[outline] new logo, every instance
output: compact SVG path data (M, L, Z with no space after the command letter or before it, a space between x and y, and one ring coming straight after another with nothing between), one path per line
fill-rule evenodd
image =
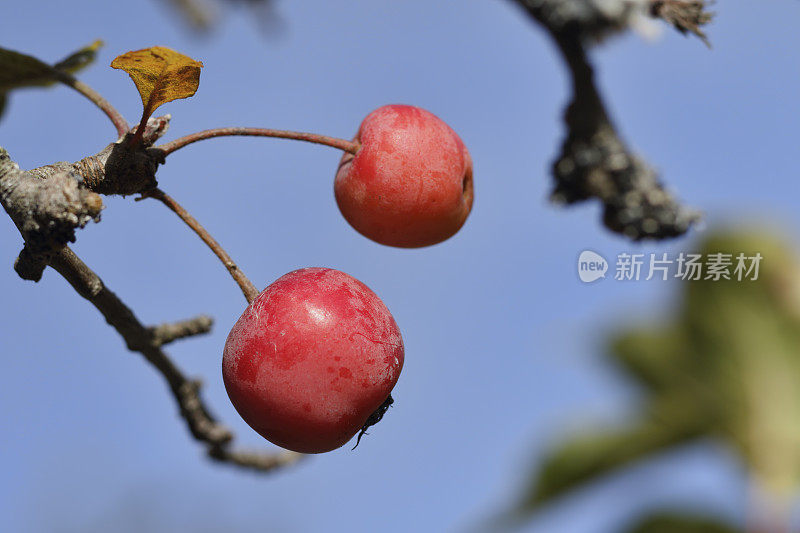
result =
M580 253L578 260L578 274L581 281L585 283L591 283L601 278L605 278L605 274L608 269L608 263L604 257L590 250L586 250Z

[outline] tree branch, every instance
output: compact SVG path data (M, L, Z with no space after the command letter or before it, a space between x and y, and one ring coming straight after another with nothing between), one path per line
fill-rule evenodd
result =
M229 449L233 436L229 430L215 420L200 396L200 382L188 379L163 351L153 329L146 328L120 299L104 285L101 279L65 245L59 252L53 255L49 264L65 278L80 295L98 309L107 321L123 338L129 350L139 352L165 379L179 407L181 414L194 438L207 446L208 454L216 460L260 471L271 471L294 462L301 458L301 454L282 452L276 454L243 452Z
M67 280L77 293L97 308L107 321L123 338L129 350L140 353L165 379L192 436L206 445L208 455L215 460L259 471L271 471L301 459L301 454L285 452L273 454L231 450L232 433L212 416L200 395L200 382L188 379L160 347L166 343L209 331L212 319L202 316L186 321L149 328L144 326L133 313L65 243L74 240L74 230L98 215L102 206L100 198L92 189L113 194L131 190L118 177L129 172L147 171L137 182L148 188L157 166L143 146L132 152L124 151L125 136L119 143L112 144L99 154L76 163L58 163L30 171L21 171L0 146L0 201L22 234L25 244L15 267L22 278L38 280L47 265L51 266ZM149 144L165 129L164 124L149 124L144 136ZM132 166L120 168L121 160Z
M126 141L133 133L128 133L115 143L111 143L98 153L74 163L59 162L22 172L0 146L0 202L23 236L25 244L15 264L15 269L22 279L39 281L51 253L67 243L75 241L75 229L84 227L90 220L98 221L103 204L99 194L134 194L153 188L157 185L155 174L158 167L164 161L160 151L150 146L167 131L170 116L149 119L143 134L143 142L135 149L129 149Z
M655 173L643 160L631 153L620 138L610 118L594 81L594 73L586 52L586 44L627 28L649 7L650 0L624 0L600 2L596 0L514 0L551 35L570 71L573 94L564 116L568 132L551 170L556 182L551 198L555 203L572 204L596 197L604 206L603 222L607 227L634 240L667 238L682 235L699 219L699 213L678 203L658 179Z
M153 143L169 129L170 114L149 119L143 134L142 142L132 149L128 141L135 133L136 127L117 141L108 145L95 155L88 156L74 163L59 162L32 169L28 172L46 180L55 173L61 171L76 173L80 176L84 187L90 191L105 195L132 195L154 188L157 184L155 175L159 165L165 161L161 151L152 147Z
M190 319L172 323L167 323L154 327L147 328L151 338L151 342L157 346L162 346L183 338L209 333L213 324L213 319L209 316L205 315L201 315Z
M82 228L91 220L97 221L103 206L101 198L84 186L79 175L68 169L54 169L46 181L31 173L21 171L0 146L0 202L21 233L25 243L14 268L23 279L38 281L51 254L65 244L74 241L76 228Z

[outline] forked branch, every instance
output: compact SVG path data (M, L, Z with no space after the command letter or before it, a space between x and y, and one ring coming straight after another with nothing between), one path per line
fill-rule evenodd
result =
M134 314L70 248L65 246L51 257L49 264L64 277L81 296L97 308L111 326L123 337L128 349L140 353L165 379L179 407L181 414L194 438L206 445L208 455L216 460L260 471L271 471L295 462L304 456L295 452L259 453L231 450L232 433L213 417L199 394L200 383L186 377L161 348L164 340L158 336L159 328L146 328Z
M21 171L4 149L0 148L0 202L19 229L25 241L25 246L15 267L24 279L37 279L46 266L51 266L63 276L79 294L97 308L108 322L123 338L128 348L141 354L165 379L192 436L206 445L208 455L215 460L259 471L270 471L297 461L303 455L289 452L263 453L231 449L232 433L212 416L200 395L200 383L185 376L162 349L163 345L176 340L209 332L212 322L209 317L201 316L189 320L152 327L145 327L134 314L65 243L74 239L74 230L96 217L102 204L94 190L108 194L142 192L127 188L133 183L148 190L153 188L155 168L159 159L145 150L129 153L119 143L114 143L97 155L75 163L59 163L28 171ZM166 129L167 118L161 117L150 121L145 137L156 138ZM194 220L176 203L156 189L167 203L189 220ZM256 294L256 289L243 277L243 287ZM124 179L130 172L143 175L133 180ZM219 248L222 258L227 255Z

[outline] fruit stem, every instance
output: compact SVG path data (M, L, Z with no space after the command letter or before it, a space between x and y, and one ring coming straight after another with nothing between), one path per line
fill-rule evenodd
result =
M229 272L234 280L239 286L248 302L251 303L259 293L256 287L238 267L227 252L220 245L196 219L192 216L176 201L159 188L155 188L142 194L142 198L153 198L160 201L171 210L189 226L214 253L218 257Z
M145 129L150 115L144 113L133 137L129 140L128 145L129 148L133 148L142 140Z
M361 146L358 142L317 134L262 128L238 127L230 127L205 130L188 135L155 147L164 152L164 156L192 143L202 140L224 136L256 136L280 138L304 141L328 146L355 154Z
M54 74L57 79L64 84L72 88L95 104L99 109L105 113L115 127L119 137L125 136L129 129L129 125L122 115L113 107L114 106L88 85L66 72L57 69L53 69Z

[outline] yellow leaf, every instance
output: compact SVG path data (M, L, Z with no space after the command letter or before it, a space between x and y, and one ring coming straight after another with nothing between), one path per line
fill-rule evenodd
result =
M157 46L141 50L128 52L119 56L112 61L111 67L122 70L128 73L139 91L144 108L142 122L143 124L158 106L170 101L194 96L199 84L200 69L203 64L169 48Z

